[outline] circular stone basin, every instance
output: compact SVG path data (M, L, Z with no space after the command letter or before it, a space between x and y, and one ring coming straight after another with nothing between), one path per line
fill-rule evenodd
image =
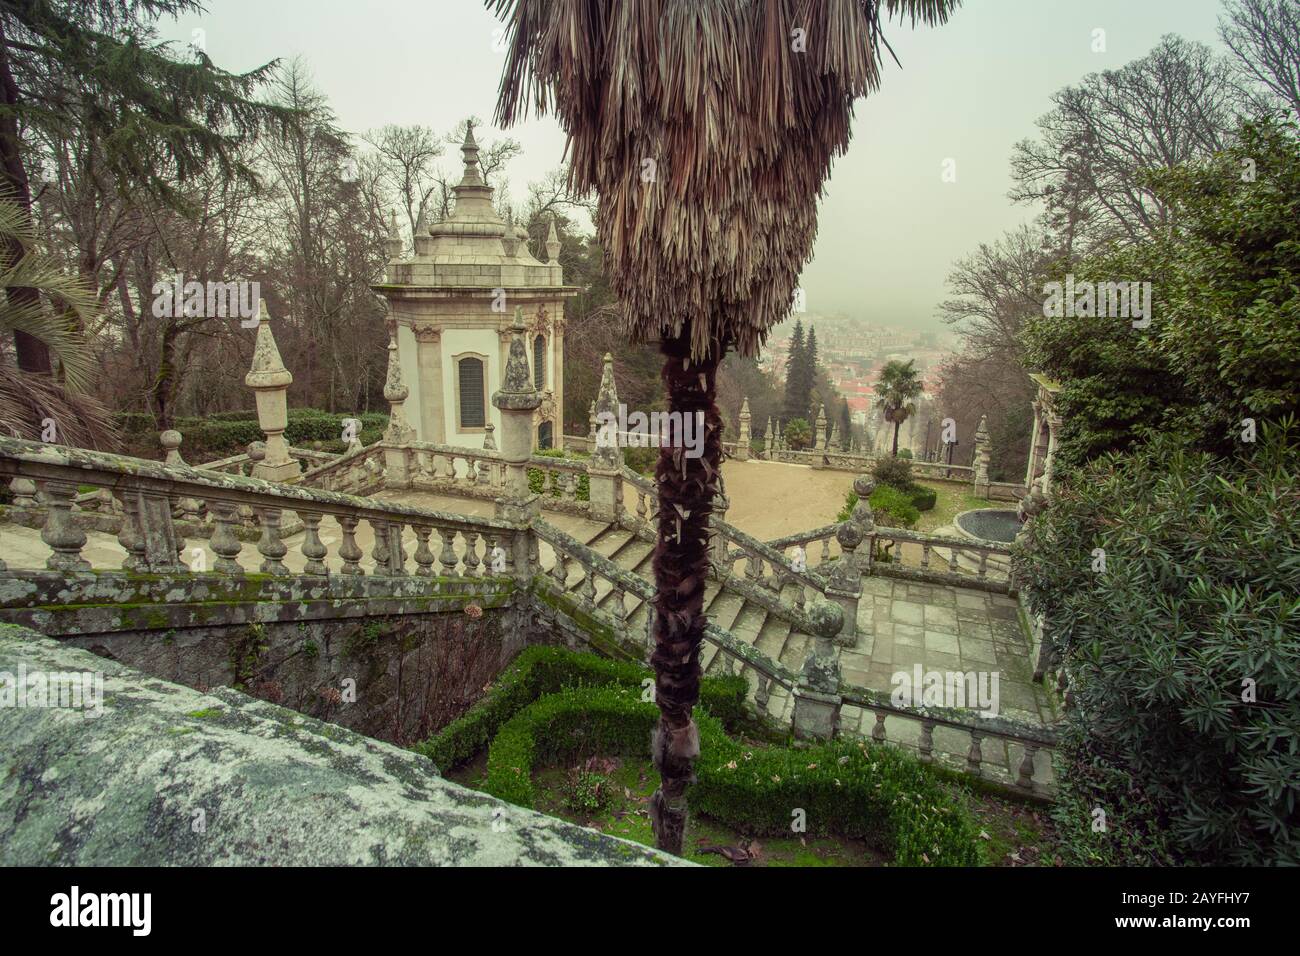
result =
M1002 543L1013 543L1022 525L1016 511L1001 509L980 509L963 512L957 515L953 522L958 530L972 538Z

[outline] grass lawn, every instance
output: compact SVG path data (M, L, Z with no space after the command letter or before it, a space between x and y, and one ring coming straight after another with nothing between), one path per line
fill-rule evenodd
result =
M1014 502L994 502L971 494L969 482L953 482L924 479L918 479L916 484L935 490L937 494L936 506L932 509L921 513L915 530L927 532L932 532L944 526L951 525L956 515L965 511L983 508L998 507L1015 508Z

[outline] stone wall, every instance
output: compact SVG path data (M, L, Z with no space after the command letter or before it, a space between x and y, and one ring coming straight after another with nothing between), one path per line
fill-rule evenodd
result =
M240 579L212 576L97 573L75 580L47 572L14 572L0 580L0 620L25 625L77 647L202 691L229 685L261 698L402 746L424 738L466 710L524 645L527 632L509 579L339 577L306 585L304 581L252 574Z
M22 629L0 624L0 865L130 866L135 865L668 865L684 863L646 848L499 801L442 779L427 758L226 688L203 694ZM99 717L72 708L15 706L1 688L13 688L15 674L102 673L103 705Z

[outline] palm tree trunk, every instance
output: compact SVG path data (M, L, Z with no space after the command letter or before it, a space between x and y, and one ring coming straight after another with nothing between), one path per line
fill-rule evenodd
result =
M699 653L706 620L703 609L706 578L709 565L708 530L722 456L722 422L716 403L716 372L726 345L718 343L708 358L691 362L689 326L680 336L660 343L665 360L662 373L670 412L677 412L695 424L702 413L705 426L702 456L689 458L678 434L670 447L662 447L656 470L659 499L657 542L653 562L656 590L653 630L655 648L650 661L655 673L655 700L661 714L652 745L654 762L662 780L651 801L651 817L658 849L681 855L687 818L686 791L695 780L694 763L699 751L698 731L691 714L698 699L701 675Z
M899 433L901 425L901 421L896 421L894 424L894 429L892 453L893 457L897 458L898 452Z

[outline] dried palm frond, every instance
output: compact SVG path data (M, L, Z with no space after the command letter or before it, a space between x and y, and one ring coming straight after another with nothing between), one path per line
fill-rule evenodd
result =
M634 340L675 337L689 329L693 357L703 356L717 340L732 343L742 354L756 354L770 328L788 315L798 277L815 239L817 206L832 160L847 148L854 100L879 86L880 13L930 24L945 21L960 0L486 0L508 23L509 45L496 116L504 126L522 119L530 108L555 114L568 135L571 189L600 196L598 229L611 279Z
M49 376L22 372L11 362L0 359L0 434L36 441L45 440L44 422L51 419L55 426L54 442L58 444L91 448L103 451L117 451L120 444L109 413L97 399L89 395L70 392Z

